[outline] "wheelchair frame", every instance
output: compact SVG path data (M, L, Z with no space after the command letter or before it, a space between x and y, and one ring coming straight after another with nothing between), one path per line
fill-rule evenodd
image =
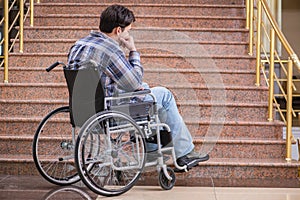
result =
M34 136L33 145L33 156L35 164L40 174L48 181L54 184L61 185L69 185L82 180L87 187L98 194L106 196L115 196L126 192L131 189L139 178L145 167L156 166L159 176L159 183L162 188L166 190L172 189L175 184L176 177L173 169L166 165L163 158L163 154L167 152L171 152L174 166L180 170L187 171L187 166L179 166L176 161L174 146L162 146L161 136L166 133L161 131L163 128L169 135L171 131L168 125L159 122L158 111L155 97L150 90L143 90L135 92L123 93L116 97L104 97L103 106L100 111L95 108L96 113L84 120L77 126L73 107L71 96L69 85L68 84L70 98L69 101L69 106L62 107L52 111L41 121ZM128 113L120 112L120 107L109 105L113 102L144 95L150 95L153 100L149 110L142 105L144 104L134 103L132 107L128 107ZM147 156L146 141L154 137L158 147L157 152L158 158L151 162L146 162ZM148 112L147 116L131 116L130 111L132 111L137 104ZM53 123L62 119L65 119L64 127L72 125L71 133L67 133L57 134L68 128L61 128ZM57 66L62 65L65 71L67 67L64 63L56 62L46 69L47 73ZM80 67L84 66L96 68L93 63L84 63ZM132 178L129 173L133 171L134 174ZM64 115L64 117L54 117L57 115ZM104 176L109 173L110 179ZM51 140L57 143L52 145ZM120 135L112 137L115 133ZM100 84L99 78L97 83ZM148 114L152 111L152 115ZM68 120L66 115L69 115ZM103 148L107 145L108 148Z

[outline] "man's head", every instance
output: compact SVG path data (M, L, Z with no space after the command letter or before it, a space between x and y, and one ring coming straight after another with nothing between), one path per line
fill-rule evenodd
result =
M115 28L120 28L123 32L125 28L126 27L130 25L135 21L134 13L125 7L120 5L113 5L108 7L102 12L102 13L100 17L100 23L99 28L101 32L107 33L111 33L113 32Z

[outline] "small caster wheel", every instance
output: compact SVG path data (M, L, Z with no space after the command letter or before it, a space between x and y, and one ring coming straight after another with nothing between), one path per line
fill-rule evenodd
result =
M167 171L170 177L171 175L172 179L173 180L169 180L165 175L163 171L163 170L162 168L159 174L159 183L161 187L165 190L169 190L172 189L175 184L176 179L175 174L172 168L168 167L167 166Z

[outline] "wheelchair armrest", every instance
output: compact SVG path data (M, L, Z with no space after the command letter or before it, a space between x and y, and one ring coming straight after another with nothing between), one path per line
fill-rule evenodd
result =
M145 90L141 90L132 92L122 93L117 96L107 97L105 97L105 102L110 102L110 101L126 99L131 99L131 98L145 95L149 94L152 98L152 101L150 99L149 102L157 102L156 101L156 100L153 94L152 94L150 89L143 89ZM108 108L106 107L107 105L111 106L115 106L116 105L112 105L109 103L104 107ZM131 102L126 102L129 103Z
M123 98L137 96L149 94L151 93L151 90L149 89L143 89L145 90L140 90L132 92L122 93L118 95L118 97Z

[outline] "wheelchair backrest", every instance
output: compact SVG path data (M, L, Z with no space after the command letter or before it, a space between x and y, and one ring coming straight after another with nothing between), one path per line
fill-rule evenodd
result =
M73 66L68 66L64 68L64 73L68 88L69 94L69 100L70 114L71 122L74 127L77 126L81 127L90 117L99 112L104 110L104 97L105 97L103 89L97 67L90 63L84 63L79 65Z

